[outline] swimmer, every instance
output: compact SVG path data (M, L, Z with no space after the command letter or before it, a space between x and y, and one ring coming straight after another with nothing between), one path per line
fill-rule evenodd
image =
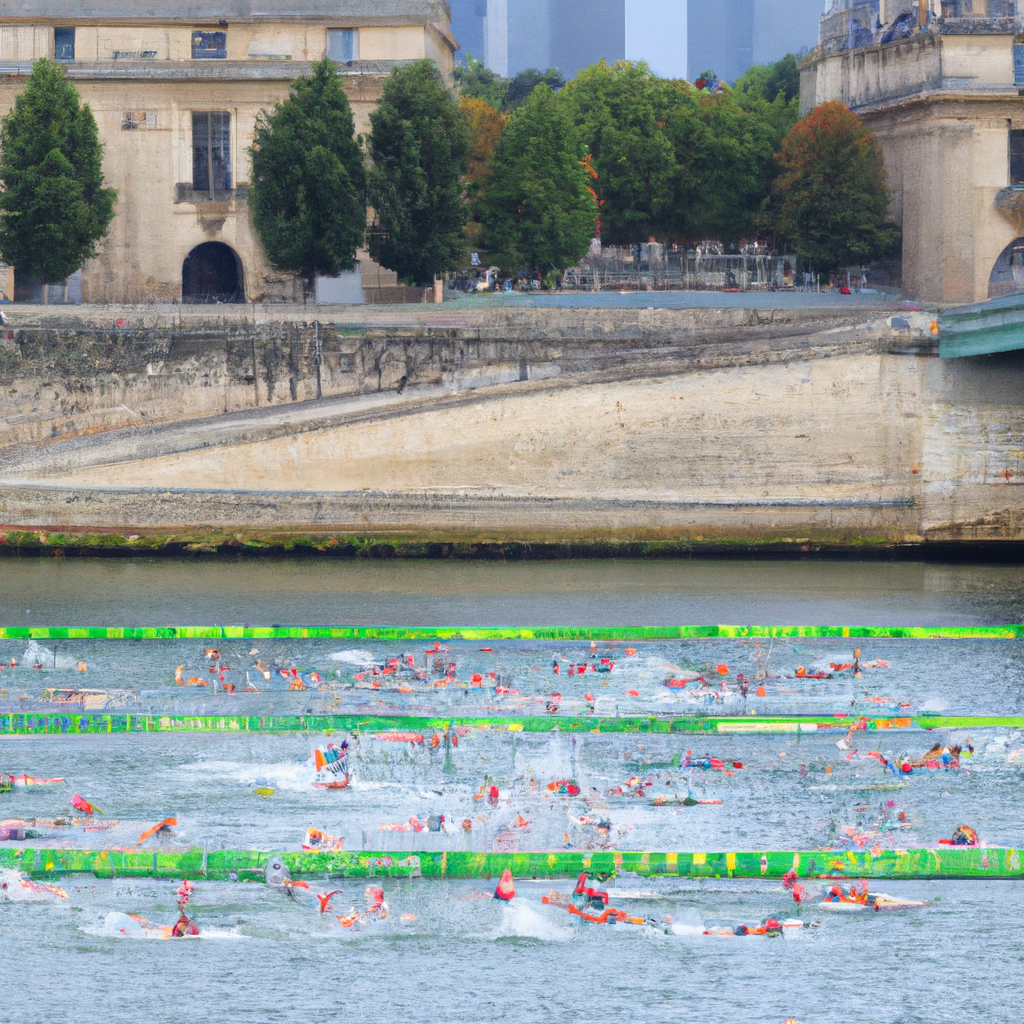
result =
M332 909L329 902L331 898L341 892L341 890L334 890L328 893L318 893L317 896L320 906L320 911L322 915Z
M961 846L976 847L980 845L980 841L976 831L972 828L968 826L959 826L954 832L948 845Z
M587 886L588 875L586 871L579 875L573 894L573 903L581 907L591 906L599 909L607 906L609 899L609 893Z
M171 930L171 937L199 936L199 932L197 924L182 911L178 919Z

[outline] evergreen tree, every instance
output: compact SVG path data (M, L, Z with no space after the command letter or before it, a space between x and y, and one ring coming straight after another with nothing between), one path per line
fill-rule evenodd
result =
M469 129L465 118L433 62L425 60L397 67L385 83L382 100L370 117L372 132L369 149L374 164L368 176L368 198L376 217L369 236L369 252L381 265L395 271L408 284L424 284L462 262L465 247L462 231L466 218L461 179L465 173L470 143Z
M892 251L899 238L899 228L888 219L889 196L881 151L875 138L859 118L840 102L834 101L818 107L789 131L777 160L781 170L773 186L768 209L769 222L800 258L830 272L855 263L864 263Z
M291 95L270 113L260 112L251 149L252 177L249 202L255 226L270 262L278 269L300 275L310 293L317 275L332 276L355 267L355 253L364 240L366 221L364 159L354 135L354 121L349 102L333 63L326 58L313 65L312 75L295 80Z
M478 207L483 229L483 243L502 267L511 272L526 268L538 270L548 278L579 261L587 251L595 229L597 206L581 156L585 151L566 105L543 83L514 111L491 161L491 174Z
M0 126L0 181L0 253L24 275L52 283L62 282L96 254L96 245L105 235L113 216L116 190L104 187L102 164L103 146L99 140L97 126L89 105L81 105L79 95L59 64L42 58L35 63L25 88Z

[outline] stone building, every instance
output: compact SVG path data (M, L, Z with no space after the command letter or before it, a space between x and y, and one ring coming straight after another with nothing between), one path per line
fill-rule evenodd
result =
M861 117L880 139L892 195L892 216L903 228L903 291L926 300L956 303L979 301L1024 287L1024 48L1015 42L1023 28L1013 0L830 0L821 21L819 45L802 65L801 106L804 113L826 101L840 100Z
M36 58L49 57L65 64L68 76L93 111L105 149L104 168L108 184L118 189L116 214L100 252L81 272L80 293L86 302L273 301L301 299L301 284L269 266L251 224L247 202L250 165L248 154L258 113L288 96L290 83L326 54L336 61L354 111L357 133L369 130L368 116L381 95L384 80L397 62L431 58L452 82L455 48L447 0L222 0L212 4L189 0L150 0L136 7L121 0L7 0L0 9L0 115L12 106Z

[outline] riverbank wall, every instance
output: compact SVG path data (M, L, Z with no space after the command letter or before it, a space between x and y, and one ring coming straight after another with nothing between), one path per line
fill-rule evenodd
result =
M0 346L0 532L6 551L303 551L342 555L427 555L680 554L699 551L869 552L992 545L1015 549L1024 538L1024 360L1015 355L941 361L928 327L878 308L593 309L374 307L295 309L79 308L73 311L12 307Z

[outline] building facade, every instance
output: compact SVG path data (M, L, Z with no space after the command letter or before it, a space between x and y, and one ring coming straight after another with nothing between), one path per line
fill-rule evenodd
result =
M120 0L8 0L0 10L0 115L10 109L38 57L56 58L94 113L104 149L106 183L118 190L115 218L97 256L81 272L81 296L85 302L284 301L302 299L301 283L268 265L248 214L249 151L258 114L288 96L291 83L326 54L336 61L354 112L357 133L369 130L368 116L380 97L385 79L397 62L433 58L449 81L453 79L455 44L446 0L221 0L216 7L190 0L151 0L134 11Z
M892 195L891 215L903 228L903 291L926 300L954 303L979 301L1024 288L1024 47L1015 43L1023 27L1010 0L832 0L822 19L819 46L802 66L801 106L804 113L821 103L839 99L860 116L879 138Z

